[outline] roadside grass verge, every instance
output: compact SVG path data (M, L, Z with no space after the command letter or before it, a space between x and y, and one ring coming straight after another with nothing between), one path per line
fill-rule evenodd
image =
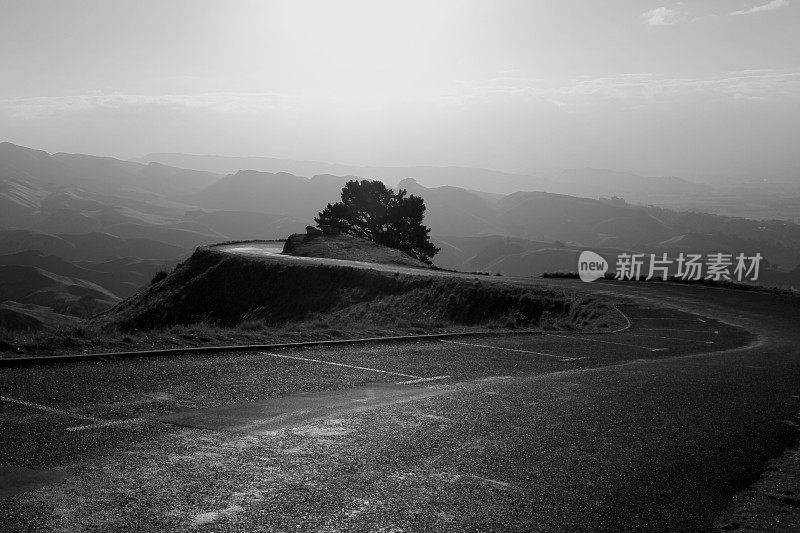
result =
M518 284L492 277L486 278L455 277L432 274L406 274L332 265L300 265L266 261L202 248L172 272L106 312L80 325L39 333L0 332L7 344L0 351L5 355L40 355L240 344L254 344L473 331L570 331L593 332L613 331L626 323L624 317L609 303L575 290Z
M314 319L306 321L283 324L269 324L251 318L232 328L204 322L145 330L122 330L118 328L93 324L67 328L60 328L54 331L26 332L0 330L0 357L11 357L23 355L55 355L178 348L238 344L264 344L292 342L351 339L371 337L475 331L489 329L503 330L498 326L489 326L478 328L450 326L442 322L432 322L404 319L389 321L382 325L357 324Z

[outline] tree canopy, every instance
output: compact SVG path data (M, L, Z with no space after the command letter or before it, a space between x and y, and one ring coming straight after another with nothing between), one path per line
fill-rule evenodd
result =
M385 186L382 182L365 180L358 181L350 180L343 188L341 194L341 202L330 204L314 219L320 228L327 226L339 228L342 232L406 252L413 257L429 264L432 257L440 250L429 241L430 229L422 224L426 207L422 198L413 195L407 196L407 191L403 189L395 192Z

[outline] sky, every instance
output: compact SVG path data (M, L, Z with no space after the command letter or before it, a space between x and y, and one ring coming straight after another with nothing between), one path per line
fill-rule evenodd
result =
M173 0L0 0L0 139L40 149L132 158L153 152L262 156L364 165L462 165L520 172L545 172L566 168L593 167L626 170L649 175L782 176L800 180L800 0L699 0L679 2L640 0L438 0L425 1L337 0L244 1Z

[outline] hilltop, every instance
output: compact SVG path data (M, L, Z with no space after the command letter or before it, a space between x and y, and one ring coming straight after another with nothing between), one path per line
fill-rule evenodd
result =
M268 255L246 255L230 253L216 247L202 247L164 279L120 303L96 319L97 324L129 330L144 330L203 322L233 328L252 321L268 326L283 325L314 320L346 331L350 327L370 327L387 330L412 325L423 332L456 327L502 327L548 329L609 329L619 325L620 317L611 307L581 293L536 286L515 284L488 277L449 275L420 270L410 273L324 262L304 263ZM326 244L351 242L347 239L331 239Z
M287 240L283 249L284 254L301 257L313 257L356 261L383 264L391 264L403 266L422 268L429 268L431 267L401 251L376 244L370 241L345 234L324 234L310 226L306 234L293 234Z

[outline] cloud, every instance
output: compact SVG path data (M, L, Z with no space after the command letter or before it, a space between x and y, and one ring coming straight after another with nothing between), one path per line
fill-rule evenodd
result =
M651 26L663 26L676 24L682 21L685 14L680 11L671 9L664 7L659 7L646 12L642 16L646 23ZM781 2L786 0L777 0Z
M557 94L562 98L568 97L593 100L602 99L636 102L679 101L691 96L709 97L716 99L722 96L739 100L743 99L764 101L779 98L797 98L800 94L800 72L792 70L765 70L734 71L723 73L717 76L701 78L665 78L646 73L629 74L610 77L575 79L571 84L550 90L552 94Z
M685 101L689 98L724 98L765 102L800 98L800 69L763 69L725 72L706 77L671 78L649 73L632 73L598 77L580 77L558 84L519 75L515 72L504 72L496 78L464 81L434 90L396 95L384 95L383 99L352 106L350 101L320 94L308 95L270 93L221 93L146 95L118 93L0 99L0 118L37 119L109 116L120 117L174 116L241 119L283 118L317 120L322 115L340 115L345 112L350 118L404 114L412 110L475 109L499 108L512 109L551 106L566 111L578 111L596 108L614 102L627 107Z
M300 103L292 96L273 93L219 93L148 95L113 93L109 94L94 91L83 95L75 95L0 99L0 113L21 117L47 116L57 114L76 114L125 109L132 112L153 110L196 111L207 111L223 113L250 113L282 109L296 108Z
M633 73L599 77L580 77L559 85L548 84L543 81L521 77L504 77L464 84L444 98L441 103L459 106L466 108L480 102L496 102L513 101L519 104L534 105L538 102L547 102L565 111L579 112L609 105L630 108L652 105L668 105L700 99L707 101L733 100L759 102L781 101L800 98L800 71L789 69L763 69L723 72L714 76L674 78L660 76L650 73Z
M740 10L729 13L734 16L743 15L747 15L757 13L777 10L778 9L789 5L789 0L773 0L765 4L755 6L749 9L744 10Z

